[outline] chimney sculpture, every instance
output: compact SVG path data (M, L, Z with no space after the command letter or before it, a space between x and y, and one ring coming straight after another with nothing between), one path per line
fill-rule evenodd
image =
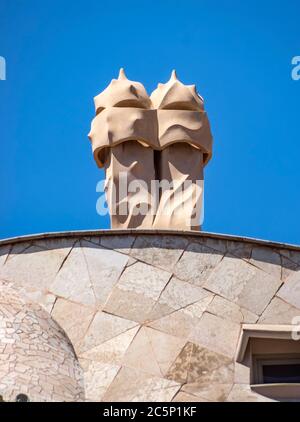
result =
M149 97L144 87L141 83L128 80L122 68L117 79L113 79L107 88L94 98L96 115L92 122L89 137L91 141L95 160L99 167L105 169L106 180L105 185L106 196L111 218L111 225L113 229L138 228L199 230L202 210L203 184L203 169L212 156L212 138L209 123L202 99L197 93L195 85L186 86L179 81L174 70L167 84L159 84Z

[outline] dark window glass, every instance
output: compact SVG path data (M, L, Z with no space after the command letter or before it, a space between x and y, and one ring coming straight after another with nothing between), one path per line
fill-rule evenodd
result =
M263 365L263 383L300 383L300 364L281 364L277 365Z

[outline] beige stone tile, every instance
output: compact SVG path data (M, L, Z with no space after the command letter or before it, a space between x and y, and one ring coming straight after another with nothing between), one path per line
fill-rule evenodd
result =
M254 391L252 391L249 385L241 384L235 384L232 389L226 401L231 402L270 402L275 401L261 395L256 394Z
M137 293L133 291L128 291L120 289L115 287L112 292L108 300L103 309L105 311L112 314L141 323L143 323L148 320L150 315L151 315L151 311L155 304L155 300L151 298L140 293Z
M271 248L259 246L255 246L252 250L251 258L249 262L276 278L281 279L281 258L280 254L271 249Z
M83 359L88 359L94 361L116 365L121 365L123 361L124 356L128 348L136 334L140 326L136 326L113 338L89 350L81 355Z
M172 278L164 290L158 302L162 305L166 305L170 310L177 310L181 308L185 307L206 298L212 298L212 294L206 290L202 289L202 288L180 280L173 276Z
M137 326L137 323L135 322L102 312L97 312L90 326L82 343L81 352L85 352L111 339L132 328Z
M29 302L37 303L49 313L51 313L54 304L56 299L56 296L52 294L47 291L42 291L37 289L30 289L24 287L20 289L20 294Z
M183 320L187 322L190 320L191 323L195 323L195 318L200 318L204 311L206 310L214 295L211 293L203 289L203 298L196 302L182 308L179 307L179 304L175 305L175 301L177 300L175 296L176 291L169 291L168 296L158 301L155 305L151 310L148 317L149 322L156 321L174 313L176 313L175 319L178 320L178 317L183 316ZM194 287L192 284L187 283L189 286ZM186 300L185 299L183 294L182 301ZM201 295L199 291L197 297ZM170 306L172 305L171 301L173 301L173 307ZM170 320L174 319L171 315ZM178 314L174 311L180 311ZM166 288L167 291L169 285ZM168 301L169 304L167 304L167 299ZM167 319L162 321L167 321ZM162 295L164 295L164 291Z
M70 248L62 248L58 250L45 250L31 245L24 253L16 254L8 259L5 265L0 268L0 277L26 287L33 288L44 289L48 287L54 279L56 274L70 250Z
M203 285L207 289L236 303L240 306L249 310L255 314L260 315L263 311L281 285L281 281L273 277L261 270L243 261L231 256L226 256Z
M213 314L219 316L237 323L255 323L259 317L246 309L242 308L236 304L228 300L216 295L210 303L207 308L208 312Z
M140 262L138 262L125 269L118 282L117 287L122 290L134 292L143 296L148 297L154 300L157 300L162 291L171 277L170 273Z
M297 271L289 277L280 289L277 295L277 296L281 298L288 303L298 308L300 308L300 271Z
M234 383L237 384L245 384L249 385L250 383L250 366L249 366L235 362L234 373Z
M137 260L131 257L130 258L129 256L128 261L126 266L128 267L136 263L137 261Z
M118 280L127 263L128 259L126 255L100 247L91 247L90 243L82 241L81 244L87 267L90 278L97 301L98 305L104 305L113 287Z
M277 297L274 297L261 316L258 323L265 324L291 324L294 317L300 316L300 309L297 308L289 304Z
M104 304L112 290L125 266L128 258L124 255L117 252L105 249L92 244L83 240L81 243L82 247L74 247L64 265L57 275L51 287L51 291L55 294L64 298L87 305L95 305L100 306Z
M183 391L198 395L202 385L215 384L221 383L232 384L233 380L233 366L232 359L203 347L190 342L185 344L185 346L174 361L167 374L167 378L184 384Z
M175 265L188 243L188 240L180 236L172 236L146 235L144 236L137 236L137 237L131 251L132 256L139 260L166 270L172 272Z
M85 257L82 250L79 246L75 246L68 257L63 266L57 274L53 282L50 286L49 289L51 293L69 300L87 305L96 305L96 300L86 263Z
M193 394L205 400L216 402L221 402L225 401L229 394L232 388L232 383L230 384L218 383L214 384L208 383L207 384L203 383L202 384L196 383L191 384L187 384L182 387L182 391L186 392L190 394Z
M126 234L124 235L103 235L101 238L100 244L104 247L118 251L124 254L130 254L131 248L135 239L135 236L134 236Z
M103 401L130 402L158 402L162 401L170 402L180 388L180 384L176 383L176 382L153 376L149 374L144 373L132 368L122 367L103 398Z
M191 341L206 347L211 350L225 355L226 356L233 357L235 353L240 330L240 325L216 316L205 312L200 320L191 333L189 337Z
M79 344L85 335L94 315L94 310L85 306L59 298L56 301L51 314L55 321L61 326L68 336L77 352Z
M190 342L187 342L178 355L170 367L166 375L166 378L177 382L184 385L187 381L190 368L191 357L193 353L194 349L194 344Z
M189 245L176 265L174 270L174 274L180 279L199 286L203 284L208 278L212 271L220 262L223 256L220 252L216 251L215 252L201 244L197 243L193 243Z
M204 311L196 305L191 305L191 306L174 312L163 317L159 319L148 323L147 325L153 328L174 336L181 337L179 338L187 339L197 323L199 322L199 313L201 313L200 317ZM206 301L206 299L203 300Z
M84 380L86 399L93 401L101 401L109 386L117 374L120 368L119 366L105 363L96 362L92 362L89 366L87 371L84 374Z
M173 402L206 402L210 400L206 400L199 397L194 396L190 394L180 391L179 394L178 392L172 401Z
M125 355L123 362L124 366L130 367L135 369L155 376L162 377L162 373L159 366L155 356L153 348L149 337L147 334L147 327L141 327L141 328L135 337Z
M177 356L185 345L185 340L167 334L150 328L145 327L146 333L147 335L156 360L163 376L165 376L168 371L170 366L175 360Z
M221 383L232 384L234 376L233 365L232 359L219 353L213 351L193 343L193 348L190 357L190 361L188 371L187 383L192 384L197 383L199 387L202 384L214 384Z

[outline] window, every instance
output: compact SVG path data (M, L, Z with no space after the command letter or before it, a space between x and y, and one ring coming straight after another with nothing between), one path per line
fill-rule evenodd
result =
M236 360L241 364L248 368L249 378L249 382L251 389L260 395L280 401L300 401L300 342L292 339L293 326L275 325L244 324L240 338Z
M253 356L254 369L255 373L254 377L255 381L254 380L255 384L274 384L283 383L287 384L298 383L300 384L300 356L295 357L295 355L287 355L283 357L279 355L275 356L267 356L263 355L261 356Z

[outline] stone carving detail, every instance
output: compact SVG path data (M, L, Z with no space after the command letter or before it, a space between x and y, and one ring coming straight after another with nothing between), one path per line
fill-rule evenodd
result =
M105 169L106 178L105 189L111 217L112 228L158 228L199 229L202 207L203 185L203 169L211 157L212 149L212 139L209 123L202 98L197 94L195 85L187 86L181 83L173 70L170 80L165 84L159 84L150 97L141 83L128 80L122 68L117 80L113 79L107 88L95 98L96 117L93 119L89 135L92 145L95 160L99 167Z

